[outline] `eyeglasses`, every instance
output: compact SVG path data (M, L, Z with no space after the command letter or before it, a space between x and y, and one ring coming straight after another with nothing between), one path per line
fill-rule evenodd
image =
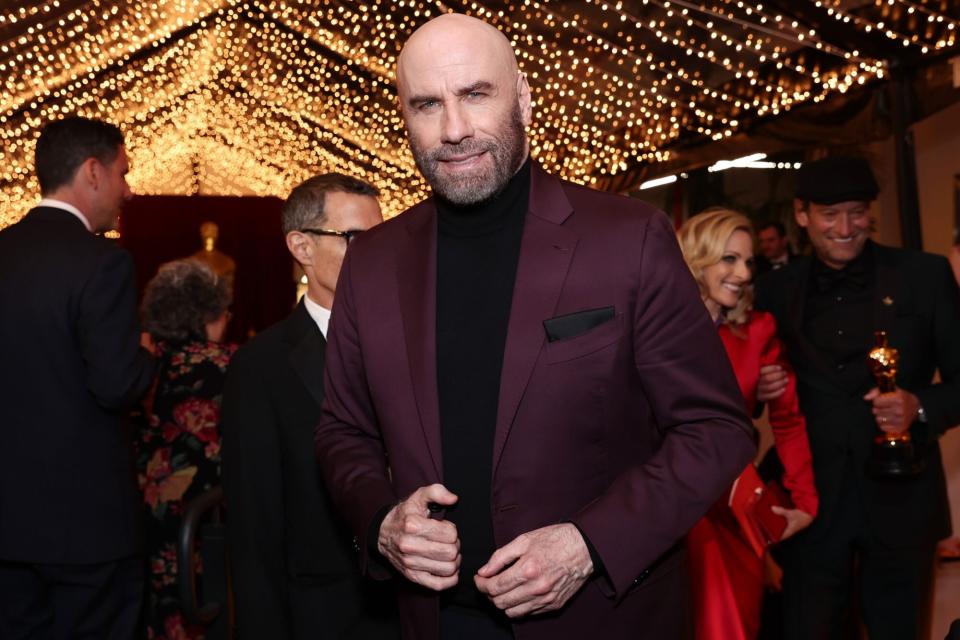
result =
M344 238L347 244L351 243L358 235L364 231L363 229L354 229L342 231L338 230L315 228L305 228L300 230L301 232L324 236L334 236Z

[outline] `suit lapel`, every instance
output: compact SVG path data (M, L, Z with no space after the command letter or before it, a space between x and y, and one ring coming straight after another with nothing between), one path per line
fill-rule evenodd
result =
M289 355L289 361L292 367L318 405L322 403L324 397L323 386L324 359L326 342L319 328L310 316L302 299L291 316L289 326L285 338L291 349Z
M436 275L437 229L435 207L431 199L419 206L428 209L411 211L404 214L412 219L404 242L397 250L397 274L401 313L412 384L424 437L438 479L442 477L442 467L436 355Z
M548 175L534 163L531 173L530 205L524 228L512 300L501 375L497 417L495 430L493 468L495 472L520 403L538 357L545 342L545 333L542 322L555 314L556 307L577 242L577 235L561 225L573 211L559 180Z

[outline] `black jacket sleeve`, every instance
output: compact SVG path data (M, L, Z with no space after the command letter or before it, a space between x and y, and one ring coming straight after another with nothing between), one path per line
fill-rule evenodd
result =
M100 405L107 409L124 409L136 402L149 386L155 374L155 361L140 345L140 334L137 319L133 264L129 253L123 250L112 250L101 253L81 293L76 329L81 356L86 367L86 386Z

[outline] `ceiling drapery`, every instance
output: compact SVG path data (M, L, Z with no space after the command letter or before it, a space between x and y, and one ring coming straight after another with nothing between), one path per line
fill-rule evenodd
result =
M386 213L395 214L422 198L427 188L414 167L396 105L394 67L401 45L413 28L444 11L472 14L498 26L511 41L530 83L535 104L534 123L530 130L534 156L547 168L577 182L624 189L624 178L653 163L669 163L678 150L698 141L724 141L748 126L803 105L818 103L888 76L890 60L913 63L957 48L959 0L634 0L432 2L408 0L302 2L271 0L156 0L149 2L54 0L0 11L0 228L18 219L38 196L31 155L39 127L50 119L73 113L104 118L124 128L132 166L130 182L139 194L286 195L295 184L317 172L336 170L363 177L382 188Z

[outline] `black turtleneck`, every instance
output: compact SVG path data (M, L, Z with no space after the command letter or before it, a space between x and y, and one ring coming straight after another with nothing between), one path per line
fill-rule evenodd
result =
M530 164L529 158L500 194L484 204L462 208L438 199L437 306L437 368L444 485L459 497L458 503L447 511L446 518L456 524L461 542L462 562L458 586L446 595L445 601L486 610L490 605L474 587L473 576L496 549L490 510L493 446L502 364L524 221L529 206Z

